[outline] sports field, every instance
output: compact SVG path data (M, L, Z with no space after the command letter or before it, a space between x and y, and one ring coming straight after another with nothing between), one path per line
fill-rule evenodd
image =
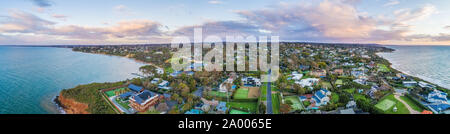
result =
M249 89L247 88L239 88L239 90L238 88L234 94L234 99L247 99L248 97Z
M292 104L291 106L293 110L300 110L304 109L303 105L300 101L298 96L285 96L287 97L283 97L285 98L285 103L288 99L289 100L293 103Z
M227 93L224 93L216 91L210 91L209 94L211 96L225 98L227 97Z
M256 113L257 107L257 103L256 101L252 102L254 101L250 102L231 102L227 103L227 107L230 107L234 109L239 109L243 111L247 111L251 113Z
M112 90L105 92L105 94L109 97L110 97L118 95L122 93L125 93L126 92L126 88L120 88Z
M380 109L381 110L386 111L388 110L395 105L395 102L389 99L385 99L383 100L374 106Z

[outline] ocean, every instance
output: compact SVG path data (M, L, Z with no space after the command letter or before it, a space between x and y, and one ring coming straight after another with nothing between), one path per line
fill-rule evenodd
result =
M123 57L75 52L68 48L40 47L24 47L0 46L0 114L55 114L59 112L52 100L63 89L72 88L81 84L87 84L95 82L114 82L136 77L130 73L138 73L139 67L145 64Z
M379 53L379 55L388 60L392 63L392 67L411 76L415 76L443 87L450 89L450 46L386 46L393 49L397 50L391 53Z

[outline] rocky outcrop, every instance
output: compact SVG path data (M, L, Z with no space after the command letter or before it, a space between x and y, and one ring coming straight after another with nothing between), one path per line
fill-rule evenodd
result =
M71 114L89 114L88 110L87 112L88 106L89 105L82 103L78 102L73 99L66 98L60 94L57 98L56 103L66 112L64 113Z

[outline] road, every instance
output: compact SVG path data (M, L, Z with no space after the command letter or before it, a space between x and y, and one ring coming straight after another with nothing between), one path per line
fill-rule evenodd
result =
M266 99L267 103L265 104L267 104L266 109L267 107L266 113L269 114L273 114L273 110L272 99L271 84L270 80L271 70L269 70L268 78L269 82L267 84L267 88L266 95L267 93Z
M413 109L404 101L397 95L394 95L395 98L405 105L408 110L409 110L410 114L421 114L421 113Z

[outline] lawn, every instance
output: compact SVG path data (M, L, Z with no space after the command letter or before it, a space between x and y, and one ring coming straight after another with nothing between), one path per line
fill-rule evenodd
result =
M211 91L210 90L209 95L212 96L218 97L225 98L227 97L227 93L226 92L224 93L216 91Z
M339 95L334 92L331 93L331 97L332 97L330 102L335 104L339 102Z
M289 100L293 103L292 104L291 106L293 110L300 110L304 109L303 105L300 101L298 96L287 96L284 98L286 103L287 100Z
M385 114L409 114L409 112L408 110L403 103L399 102L394 96L393 94L389 95L383 98L379 103L374 106L378 108L381 110L384 110L380 108L384 108L381 106L384 105L388 106L388 104L379 104L382 103L391 103L393 102L395 104L389 108L385 110L384 111ZM397 112L394 112L393 110L394 106L397 107ZM388 100L387 102L383 102L386 100ZM391 102L388 101L393 101Z
M335 84L338 85L343 85L343 81L341 79L337 79L339 80L336 80Z
M256 113L257 106L257 102L229 102L228 104L227 102L227 107L230 107L234 109L238 109L243 111L247 111L251 113Z
M354 94L354 93L356 89L354 88L350 88L352 89L344 89L345 92L352 94Z
M419 112L422 112L424 109L419 106L412 100L411 99L411 98L404 96L399 97L404 101L413 109Z
M378 71L385 72L390 72L390 70L386 65L382 64L378 64Z
M120 99L116 98L116 101L119 105L128 110L130 108L129 103L128 101L122 102Z
M238 110L232 109L230 112L230 114L248 114L250 113Z
M278 93L274 94L272 94L272 102L273 110L273 114L279 114L280 112L280 94Z
M386 111L391 108L395 105L395 102L389 99L385 99L379 102L379 103L374 106L377 108L378 108L383 111Z
M120 94L121 93L125 93L127 91L126 88L119 88L117 89L116 89L105 92L105 94L109 97L115 96Z
M248 97L249 89L247 88L239 88L239 90L238 88L234 94L234 99L247 99Z
M330 89L332 88L332 86L330 82L320 82L323 84L321 84L323 88Z

